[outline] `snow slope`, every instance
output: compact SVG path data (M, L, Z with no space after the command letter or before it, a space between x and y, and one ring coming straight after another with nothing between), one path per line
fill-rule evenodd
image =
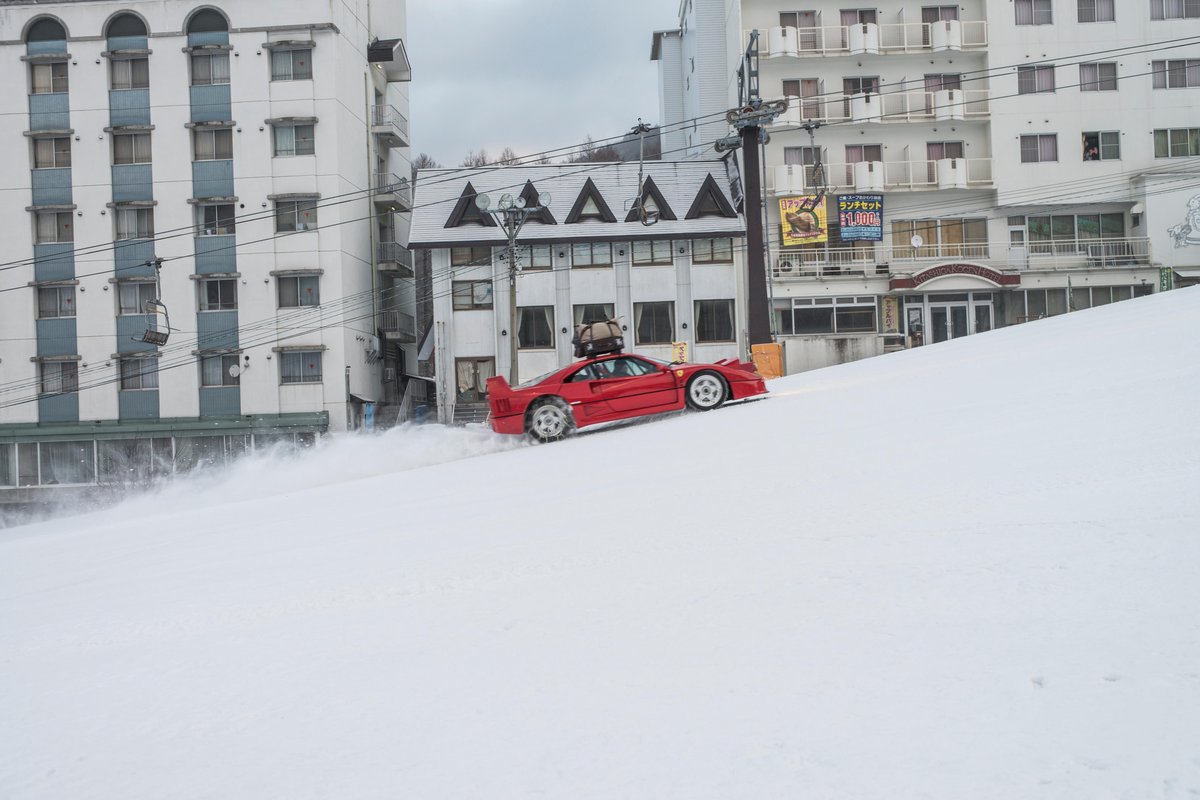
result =
M1186 289L776 381L769 400L587 435L548 447L520 446L485 432L430 427L340 441L302 458L246 461L228 476L180 483L158 498L0 534L0 797L9 798L1126 798L1186 798L1200 794L1200 524L1196 490L1200 476L1200 289Z

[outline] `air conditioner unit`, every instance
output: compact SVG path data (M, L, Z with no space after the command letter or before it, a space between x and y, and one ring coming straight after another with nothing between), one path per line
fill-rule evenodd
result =
M779 272L784 273L789 273L793 271L794 267L791 261L784 260L779 262L777 268Z

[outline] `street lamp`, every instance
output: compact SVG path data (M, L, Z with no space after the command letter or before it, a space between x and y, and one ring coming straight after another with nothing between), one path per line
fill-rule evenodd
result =
M509 382L512 387L518 385L518 354L516 280L518 270L516 255L516 238L522 227L530 216L545 209L552 200L548 192L541 192L537 198L537 205L529 206L523 196L501 195L496 208L491 208L491 198L486 194L478 194L475 199L476 206L480 211L490 214L503 229L506 234L509 270L509 288L510 322L509 326L510 364Z

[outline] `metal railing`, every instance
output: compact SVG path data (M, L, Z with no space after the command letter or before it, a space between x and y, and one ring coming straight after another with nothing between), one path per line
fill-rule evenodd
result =
M940 22L884 23L806 27L773 26L760 30L760 55L767 58L790 57L800 58L844 54L899 54L979 49L988 47L988 23L984 21L945 20ZM749 34L748 30L743 32L743 42Z
M992 160L988 158L945 158L933 160L905 161L886 161L824 164L826 190L833 191L879 192L887 190L895 190L988 188L992 186ZM807 165L776 165L771 170L770 191L776 195L809 193L816 190L813 168Z
M405 267L412 271L413 265L413 258L412 253L397 242L386 241L377 243L377 263L382 264L392 264Z
M773 278L779 279L842 276L889 276L896 273L913 273L946 261L966 261L1000 270L1041 271L1092 268L1124 268L1150 265L1150 246L1148 237L1131 238L1076 239L1029 243L1023 246L1014 246L1008 241L952 243L927 243L920 247L874 243L870 246L848 247L836 244L816 245L793 249L772 249L769 254Z
M380 312L380 327L383 332L404 335L415 338L416 328L414 316L405 312L394 310L385 310Z
M919 121L950 121L988 118L990 111L990 91L985 89L943 89L935 91L916 90L907 92L897 91L803 97L788 96L788 109L770 123L773 127L799 126L808 121L824 122L903 123Z
M375 132L390 131L396 138L408 142L408 119L390 104L377 104L372 107L372 127Z
M408 178L401 178L393 173L385 172L376 172L373 176L373 182L372 186L377 202L389 202L393 200L400 202L407 208L412 208L412 187Z

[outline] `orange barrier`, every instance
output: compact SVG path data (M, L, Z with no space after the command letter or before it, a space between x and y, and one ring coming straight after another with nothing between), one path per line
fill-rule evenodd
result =
M752 359L759 374L765 379L772 379L780 377L784 374L783 367L783 360L782 345L778 343L752 345Z

